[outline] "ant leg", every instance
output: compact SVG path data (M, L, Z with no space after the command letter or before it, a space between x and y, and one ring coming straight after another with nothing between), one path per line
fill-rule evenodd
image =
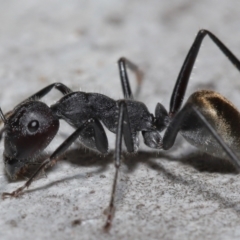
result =
M232 163L236 168L238 171L239 173L240 171L240 161L239 159L233 151L228 146L223 140L220 136L207 120L201 112L195 107L193 107L193 110L198 117L204 124L208 129L216 140L222 147L223 149L229 157L229 158L232 162Z
M5 128L2 128L0 131L0 142L2 140L3 134L5 130Z
M0 109L0 125L3 123L5 123L8 117L11 116L11 115L13 111L10 111L8 112L4 115L1 108ZM5 130L4 126L0 131L0 142L2 139L2 137Z
M191 112L191 108L190 108L186 105L175 115L170 123L166 129L166 130L163 137L162 143L162 147L165 151L166 150L170 149L173 145L177 136L178 132L180 131L183 124L186 119L190 114Z
M127 107L125 102L124 100L119 102L119 110L118 123L116 135L115 152L115 172L113 185L112 190L111 197L108 209L108 213L107 220L104 226L104 230L108 231L110 227L111 227L115 209L114 204L115 197L117 184L118 174L121 163L122 142L122 136L124 136L125 143L128 150L132 152L134 149L134 144L132 140L131 132L128 115L127 111ZM129 138L128 140L125 138Z
M52 90L53 86L54 87L58 90L64 95L69 93L73 91L72 90L68 88L68 87L61 83L53 83L39 91L23 101L22 102L22 103L30 100L41 99L43 97ZM13 111L10 111L5 114L4 115L0 107L0 125L3 121L3 124L10 115L11 115ZM0 141L1 141L3 133L4 133L5 129L4 128L0 130Z
M50 92L53 88L56 88L58 90L64 95L72 92L72 90L70 89L65 85L61 83L53 83L42 89L25 100L23 102L31 100L40 99Z
M177 135L184 125L184 123L189 116L193 113L197 116L198 120L207 128L209 132L222 148L239 172L240 172L240 161L236 155L231 149L223 140L220 136L201 112L195 107L188 104L175 116L170 124L166 130L166 131L163 138L163 150L167 150L172 147L175 141Z
M102 132L98 130L98 122L97 125L95 119L90 119L87 121L83 124L66 139L53 153L50 157L43 162L36 171L23 186L17 189L11 193L6 193L6 192L2 194L2 198L4 199L7 197L17 197L22 194L23 190L29 187L33 181L39 174L40 172L50 166L52 166L56 163L59 158L70 146L77 139L84 129L88 127L88 126L92 126L96 131L96 144L98 149L104 149L108 143L103 141L107 141L105 133L106 132L102 133Z
M124 98L127 99L134 99L131 88L127 72L126 66L135 73L137 82L137 89L134 95L137 96L139 95L140 90L140 86L142 82L143 75L142 71L139 70L138 66L133 63L129 60L127 58L121 57L118 61L118 65L121 82L122 88L124 94Z
M95 120L95 128L92 128L94 127L90 125L83 130L79 136L79 139L82 144L89 149L100 152L100 153L105 154L108 152L108 142L106 134L104 129L100 121L96 119Z
M119 72L121 81L122 89L124 94L124 98L133 100L133 99L138 97L140 90L141 85L143 76L143 72L138 68L139 67L127 59L123 57L121 57L118 61ZM158 133L154 132L142 132L143 137L146 145L151 146L155 148L160 145L156 145L154 141L150 140L155 139L160 139L160 135ZM137 81L137 88L135 94L135 98L132 94L131 88L127 72L126 65L135 73ZM133 135L126 138L125 139L125 144L128 139L131 140L133 137ZM131 131L124 133L124 137L131 133L129 132ZM151 134L155 135L154 139ZM133 152L131 151L130 151L128 148L128 152ZM159 141L156 142L159 143ZM136 139L137 135L135 138Z
M240 62L230 50L213 34L210 32L206 30L202 29L198 33L187 55L179 74L171 97L170 104L170 109L169 113L170 117L172 117L178 112L181 107L182 103L188 83L189 78L191 73L203 39L207 34L212 40L226 56L239 71L240 71Z
M1 107L0 109L0 113L1 123L3 122L4 124L6 122L6 118L2 111Z
M87 127L85 127L83 132L90 131L92 130L93 132L94 133L90 135L93 136L94 136L95 141L93 146L100 152L104 154L108 152L108 140L104 129L102 125L98 119L94 119L94 122L90 125Z
M52 90L53 86L54 87L58 90L64 95L69 93L73 91L72 90L68 88L68 87L61 83L53 83L34 94L20 103L20 104L27 101L32 100L41 99L43 97ZM1 109L0 110L0 125L2 122L4 123L8 117L12 114L13 111L10 111L5 114L4 115ZM4 132L4 127L1 131L0 129L0 140L1 140L3 132Z

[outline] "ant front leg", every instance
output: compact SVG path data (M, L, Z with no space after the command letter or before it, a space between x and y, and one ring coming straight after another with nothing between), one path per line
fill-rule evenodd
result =
M64 95L69 93L73 91L72 90L68 88L68 87L61 83L53 83L42 89L36 93L31 96L20 103L21 104L28 101L33 100L38 100L45 96L47 94L54 88L55 88L60 91ZM5 114L4 115L0 107L0 124L3 123L5 123L7 119L11 116L14 111L15 110L10 111ZM3 134L5 130L4 126L0 131L0 141L1 141Z
M2 194L2 198L4 199L7 197L17 197L23 193L23 190L29 187L33 181L40 173L42 171L48 167L54 165L62 154L70 147L72 143L76 141L76 140L81 134L84 130L90 126L92 127L95 133L96 145L97 149L102 152L107 152L108 147L108 143L107 138L105 132L99 124L98 120L94 119L90 119L83 124L75 131L57 148L49 158L44 161L24 185L11 193L6 193L6 192Z
M55 83L51 84L46 87L45 87L36 93L26 99L19 104L26 102L27 101L34 100L38 100L45 96L46 95L54 88L55 88L60 91L63 95L65 95L72 92L72 90L70 89L65 85L61 83ZM6 122L3 120L6 120L11 115L13 111L10 111L5 114L2 113L2 110L0 110L0 117L2 121L2 122Z
M23 102L31 100L36 100L40 99L50 92L53 88L55 88L60 91L63 95L65 95L72 92L72 90L70 89L65 85L61 83L55 83L51 84L46 87L45 87L25 100Z

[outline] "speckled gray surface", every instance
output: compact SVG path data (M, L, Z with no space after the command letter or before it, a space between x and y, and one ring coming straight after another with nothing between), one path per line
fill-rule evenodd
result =
M95 1L60 1L32 0L18 1L9 0L0 2L0 105L5 113L22 100L52 82L60 81L72 88L78 90L101 92L117 99L122 97L116 61L121 56L125 56L137 63L144 71L145 77L139 100L143 101L153 113L157 101L167 106L174 83L187 52L198 30L204 28L211 30L240 58L240 1L193 1L175 0L170 2L153 0ZM47 172L47 176L34 182L27 193L18 199L0 200L0 239L200 239L240 239L240 178L229 164L197 152L180 136L174 148L167 152L157 152L141 145L139 153L135 156L125 155L118 187L116 203L116 213L112 228L107 235L102 229L105 219L104 211L108 205L114 171L113 163L114 135L108 133L111 150L110 154L104 157L87 150L79 150L79 144L74 144L63 160ZM210 40L205 38L187 93L187 97L195 90L205 88L213 89L220 92L240 107L239 94L240 87L239 74ZM0 192L13 190L23 184L23 180L12 182L7 179L2 161L0 161ZM59 134L46 151L51 153L73 130L62 122ZM49 104L59 99L61 95L53 92L44 100Z

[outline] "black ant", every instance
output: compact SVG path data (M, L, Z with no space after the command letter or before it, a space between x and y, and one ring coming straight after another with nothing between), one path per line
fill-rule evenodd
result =
M135 72L140 86L141 80L141 72L136 65L124 58L119 59L118 63L124 99L116 101L104 95L96 93L74 92L61 83L54 83L44 88L21 103L5 116L0 109L0 116L5 125L0 133L0 135L5 134L4 143L4 161L6 171L10 177L15 178L42 152L55 136L59 127L59 119L63 119L76 129L39 167L24 185L11 193L3 193L3 198L8 196L17 197L29 186L37 175L48 166L53 165L75 140L79 138L85 146L104 154L108 152L108 141L102 123L112 132L116 134L115 163L116 169L106 225L105 230L111 226L114 210L114 201L119 169L121 164L122 136L128 152L137 152L139 144L138 133L142 132L145 144L151 148L167 150L172 147L179 132L193 145L205 152L222 157L223 152L236 168L240 172L240 162L234 151L238 152L240 141L238 136L239 130L240 114L233 104L218 93L208 90L198 91L192 94L182 109L181 108L190 75L204 37L208 35L233 64L240 70L240 62L231 52L217 37L207 30L200 30L197 35L190 49L184 62L175 85L170 102L170 108L169 113L159 102L156 107L154 117L143 103L134 100L127 74L126 65ZM39 100L54 88L55 88L65 95L56 103L49 107ZM166 129L163 139L159 133Z

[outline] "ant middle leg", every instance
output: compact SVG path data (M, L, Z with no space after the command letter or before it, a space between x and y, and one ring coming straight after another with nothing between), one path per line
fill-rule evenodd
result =
M138 66L126 58L125 57L121 57L118 61L118 65L120 78L123 92L125 100L126 99L133 99L139 95L140 89L142 82L143 77L143 73L138 67ZM134 72L136 77L137 83L137 88L134 95L132 93L131 87L128 76L127 70L126 66L127 67L132 71Z
M133 152L134 150L134 144L135 144L133 139L135 135L133 134L132 133L131 129L128 115L126 102L123 100L119 102L119 106L118 123L116 134L115 151L115 173L114 178L111 195L108 211L107 220L104 226L104 230L108 231L111 227L115 209L114 204L116 192L117 184L119 169L121 165L122 145L122 137L124 137L124 139L128 152Z
M143 73L138 67L138 66L126 58L125 57L121 57L118 61L119 72L121 81L122 88L124 96L124 100L125 99L135 100L133 99L138 96L140 89L142 83ZM152 148L160 148L159 142L161 142L161 138L159 134L155 131L156 132L144 132L143 130L142 134L146 145ZM127 72L126 66L128 67L135 73L137 82L137 88L136 92L133 96ZM156 117L163 119L158 113ZM133 136L132 136L125 139L125 143L127 139L131 139ZM138 136L134 137L137 138L137 137Z
M115 172L112 189L110 201L109 205L108 210L107 220L104 226L104 230L108 231L112 224L114 213L114 204L116 192L117 184L119 169L121 165L122 143L122 137L124 137L124 141L127 148L128 152L134 152L134 150L136 143L134 143L134 137L136 140L137 136L132 133L129 120L126 102L123 100L119 102L118 123L116 134L115 151ZM129 60L123 57L118 60L118 65L123 94L124 94L124 99L128 99L133 100L134 98L128 76L126 66L128 67L135 73L137 81L137 90L134 96L138 95L142 81L143 74L136 65Z

